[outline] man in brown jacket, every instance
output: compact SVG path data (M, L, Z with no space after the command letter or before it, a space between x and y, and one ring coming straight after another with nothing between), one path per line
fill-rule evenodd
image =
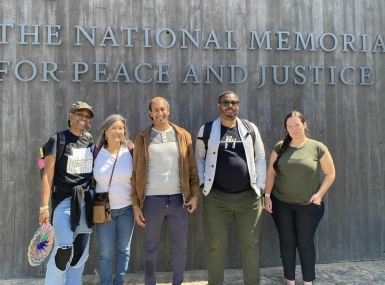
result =
M163 97L156 97L149 101L149 114L153 121L153 125L140 132L135 139L134 157L134 169L132 177L132 192L131 196L135 219L138 224L144 228L144 261L145 285L156 285L155 273L157 254L162 222L166 219L171 233L173 245L173 285L178 285L182 283L186 260L186 256L188 229L188 212L193 213L197 207L199 192L199 182L190 133L168 121L169 111L169 104Z

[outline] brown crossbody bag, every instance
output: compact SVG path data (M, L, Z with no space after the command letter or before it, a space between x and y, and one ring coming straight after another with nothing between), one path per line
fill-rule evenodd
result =
M120 149L119 149L117 153L110 178L108 187L107 192L95 193L93 203L93 223L96 224L104 224L109 221L111 221L111 213L109 197L109 191L115 167Z

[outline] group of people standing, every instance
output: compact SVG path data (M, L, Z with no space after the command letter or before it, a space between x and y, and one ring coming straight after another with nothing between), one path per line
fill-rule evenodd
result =
M230 90L219 95L217 106L220 118L201 127L198 133L194 154L191 136L187 131L169 121L170 106L166 99L158 96L149 101L148 110L153 124L138 134L134 142L130 141L125 119L119 115L111 115L103 123L94 146L86 131L94 114L92 107L83 102L74 102L69 113L69 129L65 131L65 152L57 160L58 140L57 135L52 136L47 144L44 173L42 178L40 215L39 222L52 221L55 233L55 243L47 268L45 285L81 284L81 277L87 257L92 226L92 197L94 193L109 191L112 221L95 226L99 251L99 271L101 284L123 284L123 278L128 266L134 221L144 229L144 277L146 285L156 285L155 272L162 221L166 220L171 234L173 249L173 285L182 284L186 261L189 213L193 213L197 208L199 195L203 195L204 223L207 252L208 285L218 285L224 283L224 266L229 226L233 219L239 237L245 285L259 285L259 238L263 208L271 213L279 234L282 263L287 284L295 284L295 266L296 248L300 255L304 284L311 284L315 277L315 258L314 235L324 212L323 196L332 184L335 176L333 161L326 146L308 137L307 124L303 115L295 111L288 114L283 123L287 132L285 139L274 146L267 169L264 148L258 129L254 124L238 117L240 103L237 95ZM116 250L115 269L112 268L115 238ZM48 205L50 194L52 207L52 220L49 213ZM319 178L321 171L325 175L321 183ZM92 175L96 183L92 188Z

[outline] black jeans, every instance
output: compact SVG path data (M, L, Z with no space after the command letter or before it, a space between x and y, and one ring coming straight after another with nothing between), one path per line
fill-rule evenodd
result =
M314 238L317 227L324 214L324 204L318 205L314 204L306 205L294 205L283 202L271 195L273 210L272 216L278 231L280 242L280 249L282 262L284 270L284 277L289 280L295 280L296 248L298 248L299 256L300 257L303 280L309 282L315 280L315 258L316 258L314 242Z

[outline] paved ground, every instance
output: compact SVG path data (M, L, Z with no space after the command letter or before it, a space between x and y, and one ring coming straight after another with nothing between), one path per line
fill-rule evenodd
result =
M356 262L325 264L316 264L316 272L317 280L313 283L317 285L367 285L378 284L385 285L385 260L380 261ZM280 285L284 284L281 267L261 268L261 285ZM207 285L207 275L205 270L200 271L187 271L185 274L185 280L184 285ZM225 271L225 285L235 285L244 284L243 279L242 270L236 269L229 269ZM43 285L43 279L21 279L19 280L0 280L0 285ZM128 273L125 278L125 285L143 285L143 273ZM169 285L171 281L172 272L158 272L157 277L158 285ZM83 277L83 285L88 285L99 284L98 280L98 276L88 275ZM297 265L297 284L302 285L300 269Z

